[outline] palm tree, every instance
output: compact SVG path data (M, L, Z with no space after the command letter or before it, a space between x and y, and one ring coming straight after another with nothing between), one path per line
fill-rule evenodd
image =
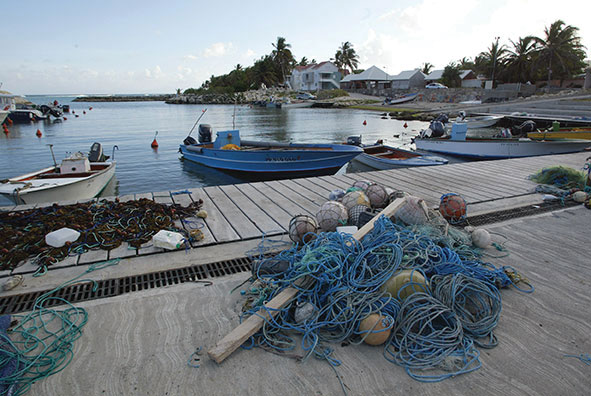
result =
M480 56L482 61L486 66L486 74L491 77L494 86L495 75L495 71L496 72L503 67L506 55L508 50L504 44L499 47L499 37L496 37L494 42L491 45L487 52L481 52Z
M567 25L561 20L557 20L544 30L545 38L534 37L533 39L540 47L536 53L537 57L536 64L546 64L548 72L547 77L549 86L553 74L564 77L581 71L584 65L585 51L578 33L579 28Z
M347 42L342 43L341 47L337 51L334 58L335 64L338 68L349 68L353 72L357 67L359 63L359 58L354 49L353 48L351 43L347 41Z
M515 82L525 82L530 80L532 64L532 57L536 47L536 43L533 36L527 36L523 38L521 36L516 43L510 40L513 46L513 50L508 50L507 63L507 72L510 81Z
M282 84L285 80L286 73L291 72L291 65L296 62L290 49L291 45L287 43L285 38L281 37L277 37L277 43L271 43L274 48L271 55L273 60L280 68L282 75Z
M308 59L304 56L298 64L298 66L307 66L309 64Z
M422 67L421 71L426 75L430 74L434 66L434 65L428 62L425 62L422 66Z
M450 62L444 69L441 80L444 84L452 88L461 86L461 78L460 65L454 62Z

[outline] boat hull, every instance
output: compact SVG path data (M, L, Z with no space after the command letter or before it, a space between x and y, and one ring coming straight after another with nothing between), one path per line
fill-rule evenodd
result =
M10 179L12 190L8 192L5 183L0 193L14 202L18 205L23 204L30 204L89 199L96 197L100 194L115 174L116 162L111 162L108 167L96 173L86 177L80 178L66 182L60 179L49 180L37 186L26 187L26 182L16 182L20 179L29 175L24 175L16 178ZM18 192L14 190L21 188Z
M246 150L225 150L209 148L198 145L189 146L181 145L180 150L184 158L190 161L213 168L232 173L238 176L246 176L250 179L269 179L299 177L334 174L340 168L363 151L359 148L354 146L338 145L289 145L289 149L270 149L250 151Z
M2 124L5 120L7 117L9 113L8 111L0 110L0 124Z
M368 167L378 170L383 170L399 168L416 167L442 165L448 162L446 159L439 157L427 155L423 155L412 152L408 152L407 150L398 149L388 146L384 146L384 148L408 153L411 157L407 158L396 159L384 158L366 153L365 152L354 158L353 162L359 163Z
M509 139L469 139L464 141L447 139L422 139L416 138L415 142L417 149L461 157L481 159L495 159L525 157L579 152L590 146L591 142L582 140L544 141Z

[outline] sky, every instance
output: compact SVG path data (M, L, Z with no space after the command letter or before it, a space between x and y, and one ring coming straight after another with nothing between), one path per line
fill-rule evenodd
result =
M320 61L329 60L343 42L350 41L360 58L359 69L376 65L390 74L419 67L427 61L440 70L450 62L486 51L497 36L501 44L511 45L510 41L528 35L543 36L543 29L559 18L578 29L589 58L591 47L591 1L585 0L472 0L306 1L210 1L62 0L58 2L31 0L27 1L2 1L2 54L0 58L0 89L19 94L86 94L173 93L178 89L197 88L212 75L226 74L237 65L250 66L263 55L270 53L278 36L285 37L298 61L303 57Z

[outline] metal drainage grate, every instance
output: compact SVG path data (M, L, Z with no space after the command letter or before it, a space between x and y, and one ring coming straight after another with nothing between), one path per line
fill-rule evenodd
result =
M465 221L459 224L459 226L463 226L467 225L478 226L500 222L516 218L525 217L561 209L572 207L580 204L570 200L564 202L564 204L559 201L544 202L536 205L532 205L499 211L470 217Z
M93 282L86 282L72 285L62 289L51 295L53 298L46 301L43 307L51 307L64 304L61 299L74 303L119 295L132 292L174 285L199 280L204 280L242 272L250 271L252 263L248 257L235 259L163 271L106 280L97 281L98 288L93 292ZM52 290L52 289L42 291L5 297L0 297L0 314L13 314L32 310L36 300L44 294Z

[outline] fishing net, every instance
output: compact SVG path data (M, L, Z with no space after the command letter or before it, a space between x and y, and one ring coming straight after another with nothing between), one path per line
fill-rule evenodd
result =
M585 172L564 166L554 166L552 167L544 168L529 177L529 179L537 183L543 184L552 185L558 188L567 190L570 189L578 189L582 190L585 189L587 176Z

